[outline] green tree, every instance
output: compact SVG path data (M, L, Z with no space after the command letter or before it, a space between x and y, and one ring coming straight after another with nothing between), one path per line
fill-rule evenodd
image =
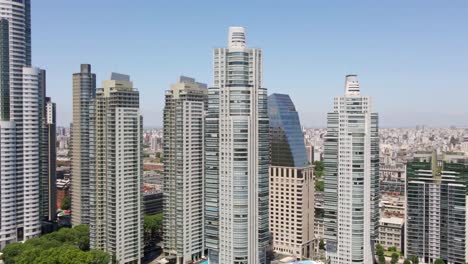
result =
M434 264L445 264L445 262L441 259L439 258L435 260Z
M108 264L110 260L110 256L106 253L102 251L96 250L89 251L89 227L86 225L80 225L73 228L63 228L57 231L38 238L34 238L29 240L24 243L13 243L6 246L3 252L2 259L6 264L53 263L58 264Z
M68 196L66 196L62 199L61 204L61 209L64 210L69 210L70 208L70 197Z
M399 258L399 254L395 252L393 254L392 252L391 259L391 264L396 264L398 262Z
M319 192L323 192L324 190L324 181L322 180L315 180L315 190Z
M161 236L162 232L163 217L162 213L158 214L150 215L145 215L144 218L144 226L143 224L144 230L144 240L145 244L159 236Z
M325 246L324 241L323 239L320 239L319 246L320 249L325 250Z
M314 168L314 173L317 178L321 178L324 174L324 162L322 161L315 161L313 162Z
M384 255L384 248L379 244L377 244L376 247L376 254L379 256Z
M412 263L413 264L419 264L419 258L416 256L412 256L410 259Z
M394 246L391 247L390 248L389 246L388 251L395 252L397 251L397 248Z
M378 263L381 264L386 264L386 260L384 255L378 255Z
M407 259L405 259L403 263L404 264L411 264L411 261Z

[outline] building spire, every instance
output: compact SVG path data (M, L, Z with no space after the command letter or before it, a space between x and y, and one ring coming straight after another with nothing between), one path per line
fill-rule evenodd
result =
M345 91L346 95L358 95L360 94L360 90L359 83L357 76L357 75L352 74L354 75L346 75L345 87Z
M246 47L245 28L243 27L229 27L229 48L233 48L236 47L240 48L244 48Z

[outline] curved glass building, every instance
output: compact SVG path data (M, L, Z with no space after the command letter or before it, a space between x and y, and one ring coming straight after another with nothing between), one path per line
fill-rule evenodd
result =
M275 94L268 96L268 101L270 124L270 148L271 160L270 164L273 166L299 167L303 167L308 164L303 135L298 114L290 97L286 94Z
M269 191L269 226L272 237L273 250L278 253L291 256L296 260L312 257L316 242L314 235L314 182L313 167L308 165L303 135L298 114L292 101L287 94L273 94L268 97L270 128L270 163L269 174L270 178ZM286 215L289 221L284 221Z

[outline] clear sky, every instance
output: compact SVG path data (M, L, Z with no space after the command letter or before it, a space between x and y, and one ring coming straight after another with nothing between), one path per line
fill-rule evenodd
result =
M358 74L363 94L373 96L376 111L380 113L380 122L382 127L397 127L421 125L440 126L468 126L468 1L395 0L367 1L330 0L314 1L254 1L98 0L32 0L32 26L33 64L47 70L48 95L57 103L58 125L67 125L71 122L72 88L72 73L78 72L80 63L91 63L97 76L99 88L103 79L108 79L111 71L129 74L140 92L141 104L145 127L158 127L162 125L162 111L164 104L164 92L182 74L212 85L212 48L226 46L228 26L244 26L247 30L247 46L263 48L264 57L264 86L273 92L290 94L300 114L302 124L308 127L321 127L326 125L326 113L332 110L333 97L344 93L344 75L352 73Z

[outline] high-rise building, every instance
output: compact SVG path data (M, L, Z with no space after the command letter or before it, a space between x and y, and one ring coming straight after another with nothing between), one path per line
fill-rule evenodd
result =
M10 186L2 191L0 197L1 212L0 217L0 250L9 242L22 241L37 236L41 233L39 213L39 141L40 127L39 112L40 70L36 68L31 68L31 38L30 15L30 0L0 0L0 7L2 11L0 15L0 116L0 139L1 159L0 186Z
M448 263L464 263L468 261L468 227L467 223L468 215L468 158L462 153L445 153L439 158L435 152L419 152L414 155L413 160L407 163L406 208L405 241L405 257L417 256L424 263L432 263L439 258Z
M269 188L269 213L270 231L273 237L273 251L293 256L298 260L312 257L314 250L314 241L316 245L314 233L314 190L315 186L314 181L313 167L308 165L305 145L298 114L292 101L287 94L273 94L268 97L268 103L270 126L270 154L271 158L269 172L270 177Z
M56 129L56 105L51 101L50 97L45 97L45 92L43 97L41 95L41 124L40 147L41 154L40 165L40 212L41 220L46 221L54 221L56 218L57 205L56 207ZM45 71L43 71L43 76L45 76Z
M40 206L40 218L43 222L43 232L47 230L47 229L44 225L50 225L48 222L56 220L56 213L57 209L56 202L56 122L56 105L51 100L51 98L46 96L46 70L40 70L39 80L40 84L39 97L39 107L40 137L39 135L40 157L39 164L40 176L39 180L40 186L39 190Z
M335 97L333 112L328 113L327 132L325 139L324 161L325 171L325 181L324 204L325 214L324 218L325 238L327 242L327 257L331 263L347 264L352 263L373 263L373 256L374 242L378 237L379 215L378 207L379 199L379 147L378 114L372 112L372 101L370 97L361 95L357 75L347 75L345 83L345 96Z
M73 225L86 224L90 224L90 182L94 175L95 166L94 163L95 159L94 152L94 129L95 125L91 121L94 115L94 102L96 95L96 75L91 72L91 65L87 64L81 64L81 72L73 74L73 124L71 127L71 217Z
M91 206L90 217L90 245L92 249L98 249L106 251L119 263L140 263L142 258L143 238L143 170L142 147L143 142L142 125L142 119L139 108L139 92L134 88L129 76L121 74L112 73L110 80L103 81L103 88L96 90L95 114L92 121L95 125L95 135L93 139L95 148L95 173L90 182L91 190L90 202Z
M164 161L163 206L164 252L177 257L177 263L186 263L200 259L204 254L203 221L203 188L204 160L203 156L204 128L204 115L207 104L207 84L198 83L192 78L181 76L178 83L172 85L170 90L166 91L164 114Z
M230 27L229 32L229 48L214 48L214 87L208 90L208 109L205 126L205 239L210 263L246 263L251 264L266 263L266 250L269 241L268 222L268 204L269 130L267 100L267 89L262 87L262 53L260 49L246 47L245 29L241 27Z

